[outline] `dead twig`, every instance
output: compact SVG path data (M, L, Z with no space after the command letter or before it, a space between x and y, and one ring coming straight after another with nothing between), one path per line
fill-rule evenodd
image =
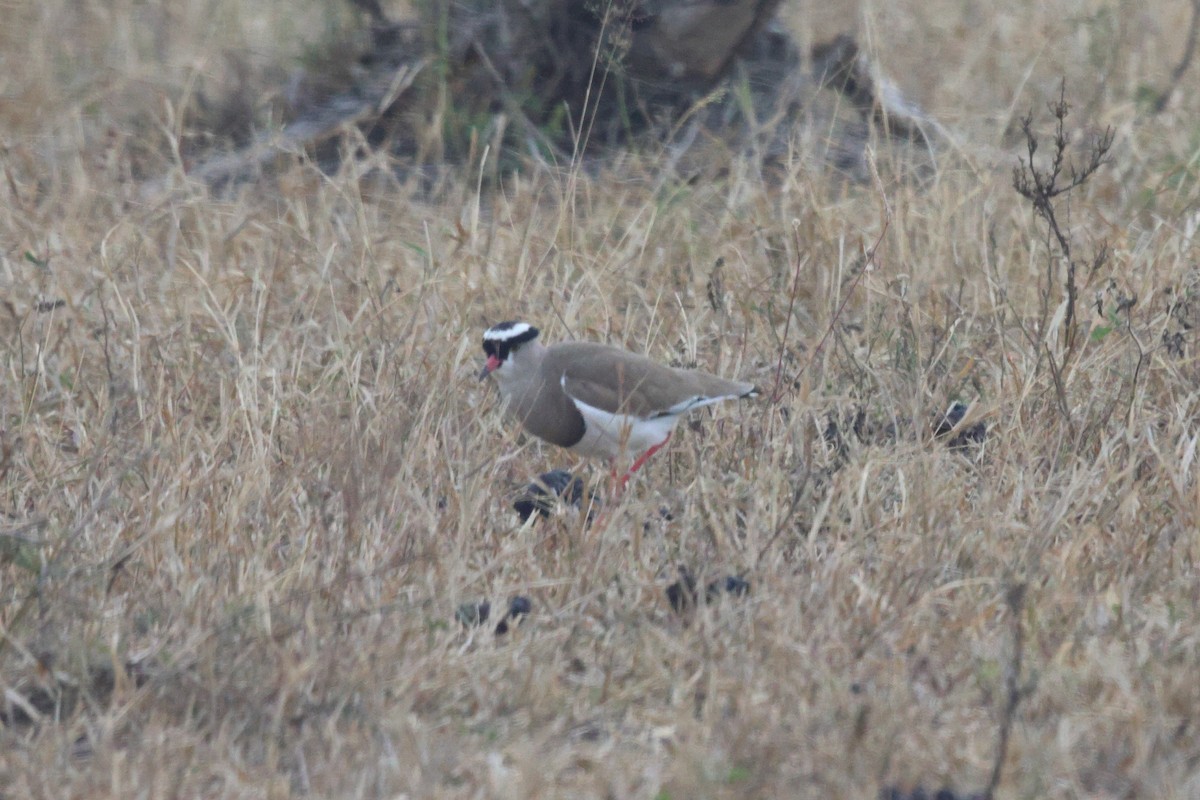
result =
M1026 583L1018 583L1009 587L1006 593L1006 604L1009 610L1012 627L1012 651L1005 677L1005 694L1006 700L1001 719L997 749L991 776L984 793L985 800L992 800L1001 778L1016 712L1024 693L1021 683L1021 676L1024 639L1021 619L1027 587Z
M880 201L883 222L878 236L869 248L862 250L861 269L851 280L823 335L814 348L808 360L789 383L794 385L812 364L827 342L856 288L866 274L876 262L878 251L890 225L892 214L873 156L868 150L868 163ZM781 374L782 370L783 350L786 344L788 327L785 327L785 335L781 345L775 387L771 396L771 403L776 403L782 398ZM789 326L796 292L800 266L798 262L792 289L787 322Z
M1064 364L1076 347L1076 311L1078 302L1077 263L1072 256L1071 242L1059 219L1055 203L1086 182L1108 161L1115 134L1110 126L1088 149L1084 163L1080 167L1066 158L1067 142L1064 122L1071 108L1065 99L1065 79L1062 79L1059 98L1048 106L1056 121L1049 166L1039 168L1034 160L1040 142L1032 129L1033 113L1029 112L1020 122L1028 156L1023 160L1019 159L1013 173L1013 188L1030 203L1036 215L1046 223L1048 236L1053 238L1067 267L1065 289L1067 294L1064 327ZM1040 335L1044 336L1046 322L1049 318L1050 295L1053 284L1055 259L1052 252L1048 259L1046 284L1043 290L1042 325Z
M1159 96L1154 105L1154 112L1159 113L1163 111L1175 93L1183 76L1188 70L1195 55L1197 40L1200 36L1200 0L1192 0L1192 16L1186 40L1184 52L1179 62L1173 70L1166 86Z

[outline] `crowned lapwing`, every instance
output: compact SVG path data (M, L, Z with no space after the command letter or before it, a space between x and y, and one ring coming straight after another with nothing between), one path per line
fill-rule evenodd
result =
M483 345L487 360L480 377L494 376L510 416L515 417L534 436L584 456L606 458L613 462L639 454L622 483L666 443L680 417L693 409L726 400L753 397L759 393L753 384L724 379L701 371L672 368L619 348L591 342L561 342L546 347L538 341L539 330L526 322L510 321L497 324L484 332Z

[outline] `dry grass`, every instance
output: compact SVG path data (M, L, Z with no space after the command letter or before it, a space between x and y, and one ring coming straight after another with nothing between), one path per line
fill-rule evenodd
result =
M1015 623L1024 631L1019 702L998 797L1200 797L1200 626L1197 319L1198 115L1196 92L1154 117L1138 93L1166 82L1188 23L1184 4L1061 3L1016 14L973 3L900 3L862 11L863 30L894 78L964 136L925 187L883 179L894 219L884 232L879 191L806 166L765 182L743 163L711 181L662 185L652 156L593 172L531 170L479 195L471 169L431 192L370 176L363 161L325 178L303 164L232 198L189 193L150 205L136 201L138 177L169 166L182 110L231 48L279 64L322 36L322 9L233 1L84 5L52 1L6 7L0 64L0 358L0 533L23 530L0 549L0 677L10 724L0 727L0 797L873 797L886 785L983 789L998 749ZM514 488L570 457L522 438L500 419L492 390L475 380L482 328L510 316L537 320L547 338L594 337L772 386L782 353L783 397L704 415L655 460L598 532L571 514L521 528L510 508ZM1083 321L1098 289L1108 314L1122 291L1139 302L1063 361L1060 330L1037 331L1047 260L1045 232L1011 187L1017 117L1052 98L1065 73L1079 131L1116 127L1114 162L1074 197L1069 225L1081 251L1107 239L1113 258L1102 274L1082 274ZM745 574L754 590L679 618L663 596L680 563L702 575ZM460 602L531 597L534 613L504 638L452 621ZM938 412L956 398L973 403L990 430L984 445L954 452L929 433ZM861 275L860 249L883 233L877 269ZM1026 584L1021 619L1012 620L1005 594Z

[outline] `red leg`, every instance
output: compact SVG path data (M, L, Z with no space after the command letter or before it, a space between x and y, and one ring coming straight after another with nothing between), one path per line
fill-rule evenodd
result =
M670 437L670 433L662 441L650 448L636 460L630 469L622 478L620 484L621 488L623 489L629 478L645 464L649 459L653 455L666 445Z
M666 445L670 437L669 433L663 441L649 448L642 456L638 458L630 469L629 474L636 472L640 467L644 465L652 455L659 451L662 447Z

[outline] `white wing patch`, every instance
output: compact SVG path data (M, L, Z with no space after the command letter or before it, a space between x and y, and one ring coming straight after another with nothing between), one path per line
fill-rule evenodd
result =
M670 434L678 420L678 414L658 415L647 419L625 414L616 414L591 406L568 394L585 421L585 432L583 438L569 449L584 456L610 458L629 455L636 456L663 442ZM566 375L559 381L566 393Z
M698 395L686 399L674 405L663 411L657 412L656 417L668 416L679 416L693 409L710 405L729 399L736 397L735 395L726 395L714 397Z

